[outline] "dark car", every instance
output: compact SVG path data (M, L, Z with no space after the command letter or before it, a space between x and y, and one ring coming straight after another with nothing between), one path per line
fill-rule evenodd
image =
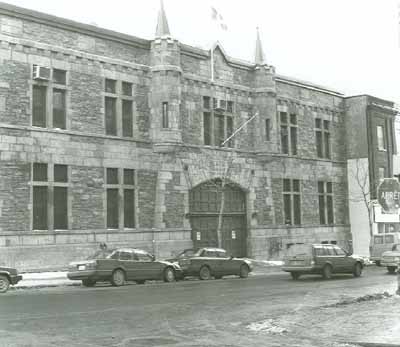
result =
M0 293L6 293L9 288L10 284L13 285L17 284L21 279L22 281L22 275L19 275L17 270L13 268L4 267L0 267Z
M182 252L176 257L170 260L177 262L182 269L183 273L183 276L197 276L203 280L207 280L213 277L219 279L228 275L237 275L245 279L252 270L252 265L250 261L243 259L230 257L224 249L216 248L207 248L191 249L187 249Z
M88 287L93 286L98 282L110 282L114 286L120 286L124 285L125 281L134 281L139 284L143 284L147 280L163 280L166 282L173 282L177 278L181 277L181 270L179 265L164 261L157 261L153 255L143 250L131 248L118 248L110 250L100 250L86 260L74 262L70 263L67 275L70 280L82 280L82 284Z
M354 255L352 255L336 245L330 244L294 244L289 248L284 260L284 264L282 270L290 273L293 279L297 279L304 274L317 274L322 275L324 279L330 279L333 273L346 273L353 274L355 278L361 276L364 263L362 258Z

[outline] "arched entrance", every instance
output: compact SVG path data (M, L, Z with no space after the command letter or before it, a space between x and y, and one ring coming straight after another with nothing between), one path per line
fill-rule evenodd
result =
M214 179L199 185L191 190L189 195L190 211L190 221L192 229L192 239L195 247L201 247L210 246L214 247L218 246L217 239L218 218L220 213L222 186L220 179ZM244 191L237 185L229 181L225 186L224 190L225 198L225 203L222 215L222 247L236 257L242 257L246 256L247 245L246 214L246 196Z

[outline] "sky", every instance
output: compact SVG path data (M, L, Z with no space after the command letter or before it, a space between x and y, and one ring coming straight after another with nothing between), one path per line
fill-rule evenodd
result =
M209 49L217 39L228 55L234 58L254 62L256 28L259 27L262 45L267 63L274 66L278 74L289 76L332 88L347 95L368 94L395 102L400 104L400 20L398 0L248 0L244 1L222 0L164 0L164 6L172 36L181 42L193 46ZM146 39L154 39L160 0L115 0L111 1L73 0L8 0L7 3L90 24ZM211 7L215 8L222 17L227 30L218 30L218 23L212 20Z

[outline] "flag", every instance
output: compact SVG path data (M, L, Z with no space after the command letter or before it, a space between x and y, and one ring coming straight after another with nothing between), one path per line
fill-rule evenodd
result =
M211 7L211 16L212 20L216 23L219 28L225 31L229 30L221 14L213 7Z

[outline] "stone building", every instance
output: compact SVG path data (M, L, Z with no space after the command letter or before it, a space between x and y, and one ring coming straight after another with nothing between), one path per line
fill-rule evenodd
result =
M278 74L265 60L258 35L254 64L229 57L218 42L208 51L180 43L170 33L165 12L161 7L154 40L147 40L1 3L0 10L0 262L26 269L63 266L68 262L91 253L102 241L111 246L124 245L147 249L162 258L188 247L217 244L218 219L222 215L222 246L236 255L267 259L280 258L291 244L301 242L334 242L347 247L351 238L348 197L348 143L359 120L376 116L357 103L358 98L347 98L338 91ZM222 146L220 145L247 121L245 126ZM388 115L384 124L391 130L392 118ZM224 209L220 208L222 186L224 189ZM388 105L384 101L374 98L374 103ZM390 159L388 155L386 168L390 174Z

